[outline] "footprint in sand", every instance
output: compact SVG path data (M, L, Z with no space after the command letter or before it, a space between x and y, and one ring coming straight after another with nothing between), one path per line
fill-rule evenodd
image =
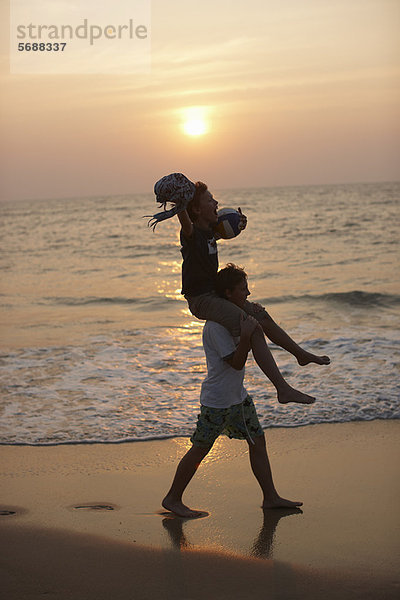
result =
M99 511L109 511L118 510L117 506L111 504L95 503L85 504L75 505L71 507L74 510L78 510Z
M19 507L11 506L1 506L0 504L0 517L18 516L27 512L27 510Z

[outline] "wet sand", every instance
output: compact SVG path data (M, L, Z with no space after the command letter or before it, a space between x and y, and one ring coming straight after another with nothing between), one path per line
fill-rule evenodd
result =
M173 517L161 509L160 500L170 484L178 460L189 446L187 438L126 444L41 447L0 447L0 517L1 545L0 578L6 599L41 598L45 593L54 598L180 598L252 598L258 596L272 598L395 598L400 592L399 561L399 420L311 426L291 429L266 430L269 453L277 489L282 496L305 502L301 511L261 510L261 493L248 465L247 443L220 438L189 487L185 499L191 507L209 511L210 517L191 521Z

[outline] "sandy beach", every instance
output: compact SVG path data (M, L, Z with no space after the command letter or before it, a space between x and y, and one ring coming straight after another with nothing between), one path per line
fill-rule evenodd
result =
M400 589L399 564L399 421L373 421L266 430L267 441L276 486L281 496L305 502L301 511L261 511L261 493L248 465L246 443L220 438L188 489L185 501L193 508L209 511L209 517L186 522L162 510L160 501L173 476L177 462L189 445L187 438L131 443L38 447L0 446L1 507L0 523L2 544L0 577L6 599L67 598L115 598L128 599L175 598L185 600L201 598L325 598L396 598Z

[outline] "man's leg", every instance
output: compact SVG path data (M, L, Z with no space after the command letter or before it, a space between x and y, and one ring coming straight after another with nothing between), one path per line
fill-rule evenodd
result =
M163 507L173 512L179 516L187 518L194 518L204 516L204 512L193 510L182 503L182 496L187 486L193 477L203 459L212 447L203 448L198 446L193 445L189 451L184 456L178 465L172 485L162 502Z
M251 467L254 474L263 492L263 501L262 508L295 508L301 506L302 502L286 500L280 497L277 492L274 485L266 447L265 434L254 438L254 444L249 442L249 452Z

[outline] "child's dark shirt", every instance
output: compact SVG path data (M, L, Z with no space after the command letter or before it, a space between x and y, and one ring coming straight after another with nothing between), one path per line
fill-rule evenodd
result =
M181 251L183 259L182 270L182 293L185 297L192 296L196 296L210 292L215 289L215 282L218 269L218 255L217 244L212 230L202 230L193 225L193 232L191 238L186 238L181 231L180 236L181 246Z

